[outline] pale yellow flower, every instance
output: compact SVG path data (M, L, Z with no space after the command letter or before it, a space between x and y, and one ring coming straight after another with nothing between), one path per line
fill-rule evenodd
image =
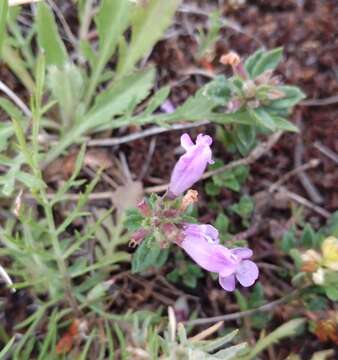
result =
M334 237L335 236L331 236L327 238L326 238L323 243L322 245L323 265L328 268L335 271L338 271L338 238Z

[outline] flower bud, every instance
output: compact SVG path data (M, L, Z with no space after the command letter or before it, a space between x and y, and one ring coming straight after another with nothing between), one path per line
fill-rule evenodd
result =
M196 182L201 178L208 164L212 164L213 162L210 146L212 143L212 138L207 135L199 134L195 145L188 134L183 134L181 137L181 145L187 152L183 155L182 155L176 164L172 173L168 190L168 197L172 199L180 195L191 187Z

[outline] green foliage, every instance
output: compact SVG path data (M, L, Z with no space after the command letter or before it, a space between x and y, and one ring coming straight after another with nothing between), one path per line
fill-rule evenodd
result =
M149 0L146 6L138 6L135 8L131 18L131 42L123 48L117 70L119 76L122 77L132 70L135 64L146 54L151 50L154 45L160 38L164 31L169 25L174 14L181 0L164 1L160 0Z
M199 30L199 45L197 53L197 59L203 58L203 57L208 55L214 51L214 46L218 40L220 36L220 30L222 26L222 23L219 12L214 12L210 14L209 19L210 24L207 31Z
M249 225L248 224L248 220L252 213L254 209L254 203L252 198L248 196L242 196L240 200L237 204L233 204L230 208L230 209L242 218L243 224Z
M37 6L37 27L38 41L40 48L44 50L46 56L46 60L47 64L52 65L63 65L67 62L68 58L67 52L63 43L59 35L56 23L52 12L48 6L45 3L41 2Z
M275 70L275 69L282 59L283 53L283 48L277 48L266 52L259 50L247 59L245 63L245 67L251 78L255 78L263 73L268 70Z
M7 20L8 8L8 2L6 1L2 1L0 5L0 55L1 57L3 43L4 41L6 29L5 30Z
M201 269L196 265L190 262L186 261L182 253L180 252L175 252L175 266L174 270L169 273L167 277L171 282L178 283L182 283L188 287L195 288L197 284L198 279L203 277L203 273Z
M161 249L157 242L155 242L153 237L150 236L144 240L137 248L133 256L132 261L132 273L142 272L151 267L159 268L163 266L167 260L169 253L168 249Z

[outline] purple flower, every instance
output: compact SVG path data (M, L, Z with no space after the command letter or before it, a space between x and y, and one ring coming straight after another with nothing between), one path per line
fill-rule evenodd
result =
M252 286L258 277L258 269L255 263L247 259L252 256L252 251L247 248L240 248L230 249L218 244L218 231L210 225L194 225L190 224L185 226L184 231L185 238L180 245L191 258L200 266L204 269L211 272L215 272L219 274L219 282L225 291L233 291L235 288L235 278L245 287Z
M169 197L174 198L178 196L188 189L201 178L208 164L212 164L213 162L210 146L212 143L212 138L207 135L199 134L196 140L196 144L193 143L189 135L185 133L181 137L181 145L187 152L183 155L182 155L176 164L172 173L168 190Z
M251 257L253 253L251 249L245 248L236 248L230 250L232 257L236 264L236 268L233 274L226 276L219 275L219 282L223 289L227 291L234 291L235 287L235 280L237 279L241 285L245 287L249 287L253 285L258 278L259 272L257 265L252 261L247 259Z

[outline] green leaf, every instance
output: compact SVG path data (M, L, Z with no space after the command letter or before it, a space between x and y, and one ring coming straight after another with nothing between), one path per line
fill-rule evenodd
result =
M263 56L264 52L263 50L257 50L256 52L247 58L244 65L248 73L252 76L253 69L254 67L258 62L261 58Z
M272 101L270 105L268 106L274 109L287 109L291 108L307 96L297 87L293 86L289 86L283 85L285 86L277 86L276 89L277 90L285 94L283 98Z
M10 340L3 348L0 352L0 359L4 359L6 354L8 357L9 353L9 352L11 348L15 341L16 337L17 336L13 336ZM7 2L7 1L8 0L4 1Z
M58 102L64 127L71 126L74 119L83 94L84 86L84 80L80 70L75 64L67 63L61 67L52 66L49 68L48 79L48 85L54 97Z
M159 245L154 241L153 237L149 237L140 244L137 249L132 258L132 273L142 272L150 267L161 267L166 261L169 254L168 249L161 249Z
M142 225L142 221L145 219L143 217L137 209L128 209L126 212L126 218L124 224L124 225L128 230L129 231L135 231L139 229Z
M283 252L289 253L291 249L295 247L296 244L296 240L295 235L293 230L289 230L283 235L281 244L281 248Z
M274 70L277 66L281 60L283 55L283 48L280 47L263 53L259 56L256 58L256 62L255 63L250 65L251 68L250 75L254 78L266 71L269 70Z
M306 322L306 319L300 318L298 319L294 319L289 321L285 323L269 334L265 337L260 339L256 344L250 351L249 355L243 357L241 360L248 360L255 359L257 355L270 346L275 343L286 337L294 337L304 331L304 326Z
M0 6L0 57L2 54L2 48L6 34L6 26L8 10L8 1L6 0L5 1L1 1Z
M136 104L147 96L153 84L155 73L153 67L144 71L138 72L116 82L109 88L98 96L93 107L83 118L78 120L76 125L65 134L60 143L53 147L46 157L45 162L48 163L58 157L65 149L76 141L79 141L83 135L87 132L110 122L113 128L118 126L114 126L113 116L123 113L131 108L132 104Z
M229 225L230 222L228 217L223 213L219 213L215 221L215 226L221 233L225 233L228 231Z
M40 47L45 51L46 57L46 61L48 65L61 65L67 62L68 58L67 52L65 47L59 35L57 25L53 14L49 7L43 2L39 2L37 6L37 24L38 42Z
M153 84L155 76L155 72L153 68L150 68L145 71L138 72L118 81L115 81L112 86L98 96L94 105L88 114L82 121L82 123L88 123L89 128L98 126L112 118L112 116L124 113L126 111L131 110L131 105L137 104L147 96Z
M154 112L167 98L169 96L170 90L170 86L165 86L158 90L149 101L147 108L145 112L146 114L150 114Z
M300 244L307 248L312 248L315 246L316 242L316 235L313 229L310 224L306 224L302 235L300 239Z
M117 1L111 0L102 0L100 8L94 19L97 27L99 38L99 63L105 64L110 59L114 52L120 38L127 27L131 10L132 2L129 0L121 0Z
M119 76L121 77L130 72L136 63L152 49L154 45L161 37L164 32L170 24L173 16L181 0L173 0L169 1L157 0L148 0L145 5L141 4L138 5L133 14L131 20L131 40L129 45L123 58L123 62L119 62L117 71Z
M273 116L273 120L278 130L284 130L292 132L299 132L299 129L293 124L289 121L281 117L275 116Z
M256 109L248 109L248 111L252 119L256 124L268 129L272 131L276 131L276 125L272 116L263 108L258 108Z
M332 301L338 301L338 287L331 286L329 287L325 287L325 292L327 297Z
M210 196L215 196L219 195L221 188L217 185L210 181L208 181L205 185L205 189L206 193Z
M241 217L246 219L247 218L250 216L254 209L254 203L251 197L247 196L242 196L239 202L239 203L233 205L229 208Z

